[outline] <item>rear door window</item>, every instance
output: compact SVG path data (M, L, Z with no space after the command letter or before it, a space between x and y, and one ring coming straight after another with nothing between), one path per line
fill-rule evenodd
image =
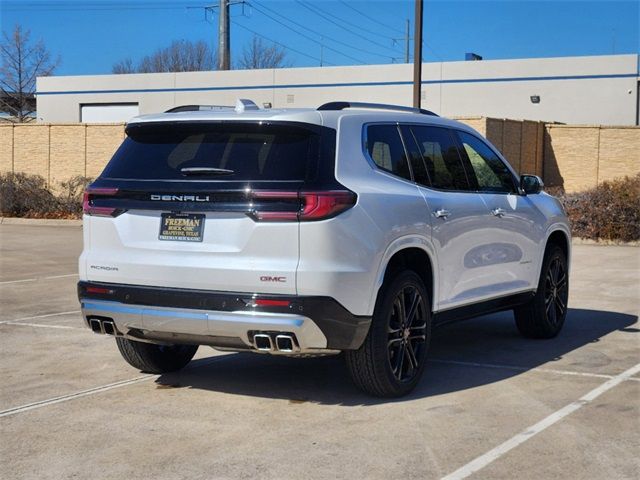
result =
M384 170L406 179L411 180L411 175L404 147L396 124L376 124L366 126L366 149L370 157L377 166Z
M318 167L320 142L318 133L300 126L250 123L194 123L179 124L143 124L130 126L127 130L127 137L103 172L103 177L126 179L177 179L181 180L211 178L227 181L268 180L293 181L308 180L314 176Z
M419 147L432 187L438 189L463 191L471 189L454 139L449 130L445 128L416 125L412 125L410 129Z

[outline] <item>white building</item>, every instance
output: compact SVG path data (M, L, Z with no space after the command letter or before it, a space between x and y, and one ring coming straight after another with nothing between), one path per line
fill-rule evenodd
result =
M330 101L343 100L410 105L412 101L412 65L408 64L221 71L178 73L43 77L37 79L37 117L41 122L100 122L125 121L134 115L160 112L179 105L234 105L237 98L249 98L260 104L270 104L274 107L315 107ZM444 116L484 116L577 124L638 125L639 91L638 55L622 55L429 63L423 64L422 107Z

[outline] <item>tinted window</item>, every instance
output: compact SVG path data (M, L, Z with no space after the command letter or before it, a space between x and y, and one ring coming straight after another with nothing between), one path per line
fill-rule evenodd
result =
M462 132L458 132L461 141L470 164L472 172L469 173L475 180L478 190L490 192L515 192L512 174L503 162L491 148L475 136Z
M419 146L432 186L439 189L450 190L469 190L469 186L462 162L454 140L448 129L428 126L411 126L411 130Z
M422 154L408 125L401 125L401 132L407 152L409 156L414 181L425 186L430 186L430 182L425 163Z
M369 125L366 132L367 142L366 148L370 156L378 167L402 177L411 179L409 168L403 145L396 125Z
M317 170L319 141L316 133L296 126L268 124L192 123L193 124L133 125L127 129L128 136L105 169L102 177L134 179L200 179L204 176L186 176L181 170L187 168L205 167L232 170L232 174L219 175L207 174L205 178L213 178L227 181L242 180L304 180Z

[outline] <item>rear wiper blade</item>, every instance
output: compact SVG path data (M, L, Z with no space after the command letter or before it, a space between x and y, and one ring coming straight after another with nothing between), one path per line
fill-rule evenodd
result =
M183 175L227 175L236 173L233 170L221 168L207 167L185 167L180 170Z

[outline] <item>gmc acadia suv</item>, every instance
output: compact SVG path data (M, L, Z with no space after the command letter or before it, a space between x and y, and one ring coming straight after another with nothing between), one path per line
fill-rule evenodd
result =
M375 396L400 396L414 389L424 369L433 326L500 310L513 310L518 330L528 338L551 338L559 333L567 312L570 233L565 213L557 200L543 192L540 178L529 175L518 176L495 148L470 127L423 110L387 105L333 102L314 109L263 110L249 100L239 100L236 107L180 107L166 113L135 118L126 127L127 137L98 179L86 190L84 202L84 250L80 258L78 292L85 322L94 332L114 336L124 360L142 371L159 373L181 369L191 360L200 344L224 350L290 355L343 353L356 386Z

